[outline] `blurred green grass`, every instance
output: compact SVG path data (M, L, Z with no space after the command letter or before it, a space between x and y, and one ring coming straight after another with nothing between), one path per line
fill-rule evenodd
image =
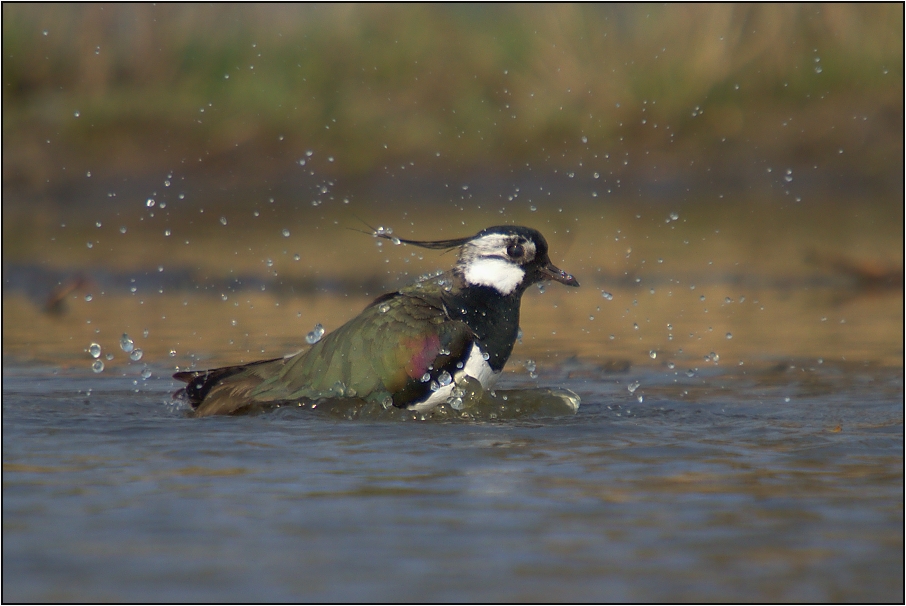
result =
M464 174L477 170L503 172L530 165L562 170L602 163L613 176L632 170L732 172L768 160L850 173L865 181L902 187L903 137L903 4L433 5L3 4L3 10L3 178L5 191L42 191L49 183L76 182L90 170L96 178L153 173L204 161L227 172L239 166L260 176L278 175L309 150L336 159L319 169L328 175L360 178L409 161L430 171Z

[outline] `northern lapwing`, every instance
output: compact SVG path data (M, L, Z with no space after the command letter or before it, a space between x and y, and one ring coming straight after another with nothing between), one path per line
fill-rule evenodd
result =
M196 416L238 413L251 407L318 400L324 398L353 398L423 412L447 401L457 384L467 376L477 379L485 390L493 386L510 355L518 335L521 296L529 286L548 279L573 287L580 286L576 278L551 264L545 238L536 229L509 225L489 227L470 237L432 241L422 241L394 238L382 229L373 235L405 244L439 250L459 249L454 269L419 281L398 291L379 296L358 315L304 351L285 357L208 370L178 372L173 377L189 384L174 394L175 398L189 401Z

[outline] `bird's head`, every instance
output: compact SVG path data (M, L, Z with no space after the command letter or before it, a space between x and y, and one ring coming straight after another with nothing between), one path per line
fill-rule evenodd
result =
M398 239L400 242L431 249L448 250L459 248L459 254L455 272L470 286L483 286L492 288L502 295L520 294L531 285L544 280L553 280L568 286L578 287L579 283L574 277L553 265L549 258L547 242L540 232L528 227L506 225L487 228L472 236L456 239L429 241ZM379 237L386 237L376 232Z

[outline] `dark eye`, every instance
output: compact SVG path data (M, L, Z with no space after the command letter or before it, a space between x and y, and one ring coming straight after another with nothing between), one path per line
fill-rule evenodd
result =
M521 244L515 243L509 245L507 249L507 253L509 257L515 259L523 257L524 253L524 248Z

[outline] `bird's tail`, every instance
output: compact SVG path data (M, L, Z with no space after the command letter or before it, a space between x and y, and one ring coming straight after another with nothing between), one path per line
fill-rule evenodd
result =
M248 364L197 371L185 371L174 374L174 378L187 383L185 387L180 389L173 394L174 399L189 402L198 417L213 415L232 414L241 412L256 403L249 397L251 391L267 378L276 374L285 362L285 357L253 362Z

